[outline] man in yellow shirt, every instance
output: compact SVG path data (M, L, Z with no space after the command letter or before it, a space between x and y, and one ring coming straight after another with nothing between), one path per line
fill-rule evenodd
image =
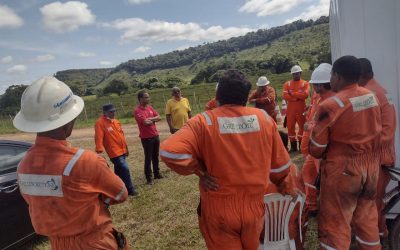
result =
M173 134L181 128L185 124L187 120L191 118L191 110L189 102L187 98L182 97L181 92L181 90L177 87L173 87L172 90L172 98L167 101L166 108L165 112L167 121L170 129L171 134Z

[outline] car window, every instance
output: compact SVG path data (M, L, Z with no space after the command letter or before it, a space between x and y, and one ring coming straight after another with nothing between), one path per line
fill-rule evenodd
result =
M16 168L19 162L25 155L28 148L27 146L17 145L7 144L1 145L0 143L0 173L5 173L9 172L13 169L17 169Z

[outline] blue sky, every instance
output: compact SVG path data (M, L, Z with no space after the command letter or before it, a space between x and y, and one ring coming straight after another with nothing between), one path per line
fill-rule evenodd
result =
M201 1L191 0L113 0L60 1L32 0L0 0L0 94L4 92L8 86L15 84L28 84L45 75L51 75L58 71L72 69L113 67L125 61L182 49L205 43L242 35L253 30L278 26L299 19L315 19L322 15L328 15L329 0L205 0Z

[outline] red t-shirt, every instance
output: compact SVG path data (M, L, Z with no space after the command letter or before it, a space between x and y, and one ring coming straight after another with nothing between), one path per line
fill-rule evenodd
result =
M159 115L153 108L152 106L148 105L145 107L139 105L135 108L134 113L134 117L137 123L140 132L139 137L142 139L151 138L159 135L155 124L154 122L153 124L148 126L143 123L146 119L155 117Z

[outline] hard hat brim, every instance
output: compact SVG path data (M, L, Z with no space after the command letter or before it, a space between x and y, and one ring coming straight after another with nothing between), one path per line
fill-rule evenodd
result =
M82 98L73 94L73 99L75 102L71 108L67 111L63 113L58 119L54 120L35 121L27 120L20 110L17 115L14 117L13 122L14 127L21 131L31 133L38 133L50 131L56 129L65 125L75 119L82 111L84 107L84 102Z
M310 80L309 83L314 84L319 84L330 83L330 80Z
M257 81L256 86L260 87L269 85L270 83L270 81L265 82L267 83L258 83Z

